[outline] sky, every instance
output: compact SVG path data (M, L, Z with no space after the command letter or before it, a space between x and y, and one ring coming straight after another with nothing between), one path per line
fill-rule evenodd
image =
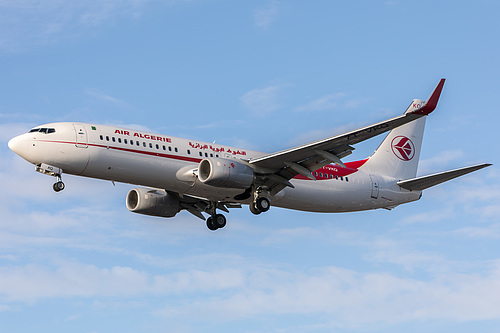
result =
M0 0L0 332L160 332L164 333L245 332L498 332L500 328L500 166L498 96L500 85L499 1L368 0L364 1L93 0L81 1L47 0ZM128 213L124 197L133 186L65 175L66 190L56 194L52 189L53 178L34 172L34 167L7 149L8 140L40 124L63 121L110 124L271 153L400 115L414 98L426 99L442 76L447 79L437 110L428 117L419 170L420 176L488 161L494 166L425 191L422 200L393 209L341 214L317 214L273 208L256 217L246 207L230 211L226 228L211 233L202 221L184 211L169 220ZM377 137L357 145L354 153L343 161L362 159L370 155L384 137Z

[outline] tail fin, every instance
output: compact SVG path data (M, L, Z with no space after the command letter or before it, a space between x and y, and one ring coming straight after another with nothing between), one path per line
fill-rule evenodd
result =
M426 120L426 117L422 117L394 129L389 133L381 144L364 165L360 169L367 173L390 176L402 180L404 180L416 177L421 148ZM444 78L439 83L427 101L414 99L404 114L412 114L427 115L435 109L444 84Z

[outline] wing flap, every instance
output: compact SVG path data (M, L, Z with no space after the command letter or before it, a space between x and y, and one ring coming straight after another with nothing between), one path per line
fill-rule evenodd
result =
M488 163L484 163L478 165L452 170L431 175L420 177L415 178L398 182L397 184L401 187L408 190L424 190L442 183L464 175L484 168L493 165Z

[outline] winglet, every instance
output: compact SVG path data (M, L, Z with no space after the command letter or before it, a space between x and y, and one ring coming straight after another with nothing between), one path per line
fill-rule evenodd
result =
M436 107L445 82L445 78L442 78L428 99L424 104L423 106L415 110L411 110L411 111L407 113L411 113L421 115L427 115L434 111Z

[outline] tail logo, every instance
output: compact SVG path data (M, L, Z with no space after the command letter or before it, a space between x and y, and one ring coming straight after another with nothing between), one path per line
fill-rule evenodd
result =
M392 141L391 145L393 153L400 159L404 161L409 161L414 157L415 153L415 147L412 141L408 138L404 136L396 136Z

